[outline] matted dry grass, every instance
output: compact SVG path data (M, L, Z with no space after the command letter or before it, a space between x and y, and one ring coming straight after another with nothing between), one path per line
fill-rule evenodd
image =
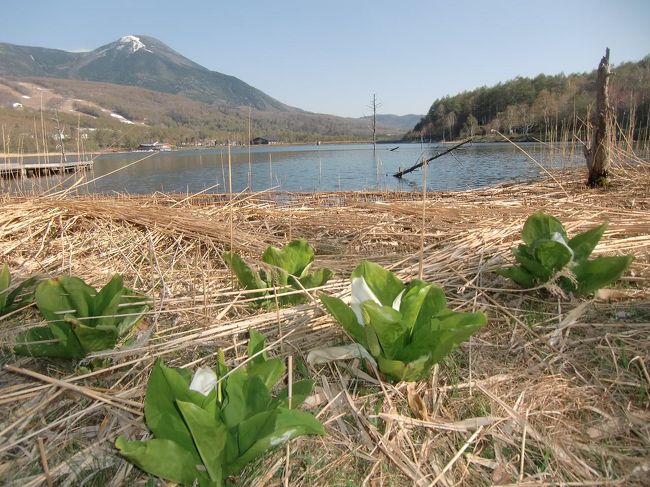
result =
M321 292L347 294L349 272L364 258L390 267L406 280L418 276L423 208L418 193L342 193L282 195L244 194L231 201L223 196L85 197L4 199L0 216L0 255L18 279L37 272L48 277L70 272L99 287L114 273L122 273L127 284L153 297L155 306L138 329L135 345L95 355L108 360L103 368L82 374L69 362L18 357L3 348L0 376L0 482L26 487L45 484L48 476L55 485L147 485L148 476L120 458L112 444L119 433L141 438L147 432L141 415L148 372L158 356L173 366L213 365L217 348L224 349L231 365L244 357L248 329L255 328L268 335L271 355L293 356L296 376L311 375L317 382L310 409L326 424L328 436L301 438L250 466L237 481L242 485L509 485L643 485L650 476L650 299L650 167L619 165L609 190L585 190L582 173L558 173L544 181L465 192L428 194L424 211L424 278L442 285L452 306L465 310L480 309L487 313L490 324L435 369L431 379L414 385L382 383L355 363L341 362L308 370L303 359L311 348L347 342L346 337L316 299L303 306L265 312L250 307L221 260L221 251L233 248L254 263L267 245L305 237L317 250L316 266L331 267L337 275ZM562 299L544 292L522 292L492 272L511 259L510 252L529 213L542 209L563 220L570 234L609 220L609 227L595 254L633 253L637 259L608 299ZM2 343L10 345L17 332L40 321L33 308L0 322Z

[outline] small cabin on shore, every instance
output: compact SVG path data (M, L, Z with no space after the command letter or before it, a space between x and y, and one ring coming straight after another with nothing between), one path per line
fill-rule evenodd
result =
M250 141L251 146L252 145L271 145L276 144L278 143L277 139L270 137L256 137Z
M140 144L136 150L141 151L171 151L171 145L167 143L161 143L157 141L156 142L144 143Z

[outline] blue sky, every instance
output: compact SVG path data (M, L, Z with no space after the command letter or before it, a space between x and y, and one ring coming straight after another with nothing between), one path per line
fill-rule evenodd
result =
M2 9L0 42L74 50L93 49L127 34L152 35L202 66L237 77L285 103L310 111L355 117L369 114L371 95L376 92L382 113L425 113L435 98L522 76L590 71L595 68L607 45L611 50L611 62L637 61L650 53L650 0L443 1L433 0L320 0L231 1L211 0L125 0L93 1L5 0Z

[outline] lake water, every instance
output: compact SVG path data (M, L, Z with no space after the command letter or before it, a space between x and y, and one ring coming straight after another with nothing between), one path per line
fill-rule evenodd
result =
M399 190L406 191L421 190L423 175L422 168L397 180L392 174L451 147L447 144L379 144L375 153L371 144L277 146L255 146L250 149L250 177L248 147L231 148L232 190L238 192L245 190L251 181L253 192L273 188L279 191ZM102 155L96 158L93 170L85 174L92 182L81 187L81 192L142 194L158 191L167 192L196 193L202 191L209 193L227 192L229 187L228 148L218 148L154 153L123 153ZM466 145L429 163L427 173L427 190L461 190L532 179L543 173L539 166L514 145L507 143L486 143ZM566 146L561 150L543 144L525 143L519 145L544 167L558 169L585 164L582 154ZM31 178L20 183L25 191L51 186L52 182Z

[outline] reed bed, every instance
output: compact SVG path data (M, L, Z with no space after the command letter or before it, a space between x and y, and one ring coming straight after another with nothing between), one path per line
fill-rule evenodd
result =
M252 464L236 481L241 485L438 485L442 486L511 485L647 485L650 470L650 167L627 160L616 167L612 186L606 190L586 190L582 173L563 171L541 181L464 192L428 193L424 211L423 277L443 287L453 308L485 310L490 324L436 368L430 380L414 384L386 384L351 360L310 368L304 360L310 349L349 341L316 298L297 307L266 311L250 307L247 293L239 289L220 256L232 248L257 265L264 248L304 237L317 249L315 266L332 268L337 274L321 291L343 296L349 292L348 273L364 258L389 267L406 280L419 275L423 204L418 193L357 192L353 193L202 195L104 196L4 198L0 218L0 254L16 276L74 274L99 287L114 273L121 273L128 285L153 297L153 307L135 333L135 343L89 357L106 359L104 367L89 371L64 361L16 357L4 346L0 358L0 479L4 484L26 487L41 485L153 485L146 475L119 457L112 444L119 434L142 437L146 432L141 410L149 371L158 357L173 366L213 365L217 349L223 349L231 366L242 362L249 328L268 335L270 355L292 356L296 375L316 378L316 389L307 406L326 424L327 438L304 437ZM633 253L637 258L616 288L591 299L567 299L544 292L523 292L492 272L511 260L510 248L517 243L525 218L538 209L562 219L570 234L609 220L609 227L595 254ZM0 338L9 347L17 332L40 322L31 307L0 322Z

